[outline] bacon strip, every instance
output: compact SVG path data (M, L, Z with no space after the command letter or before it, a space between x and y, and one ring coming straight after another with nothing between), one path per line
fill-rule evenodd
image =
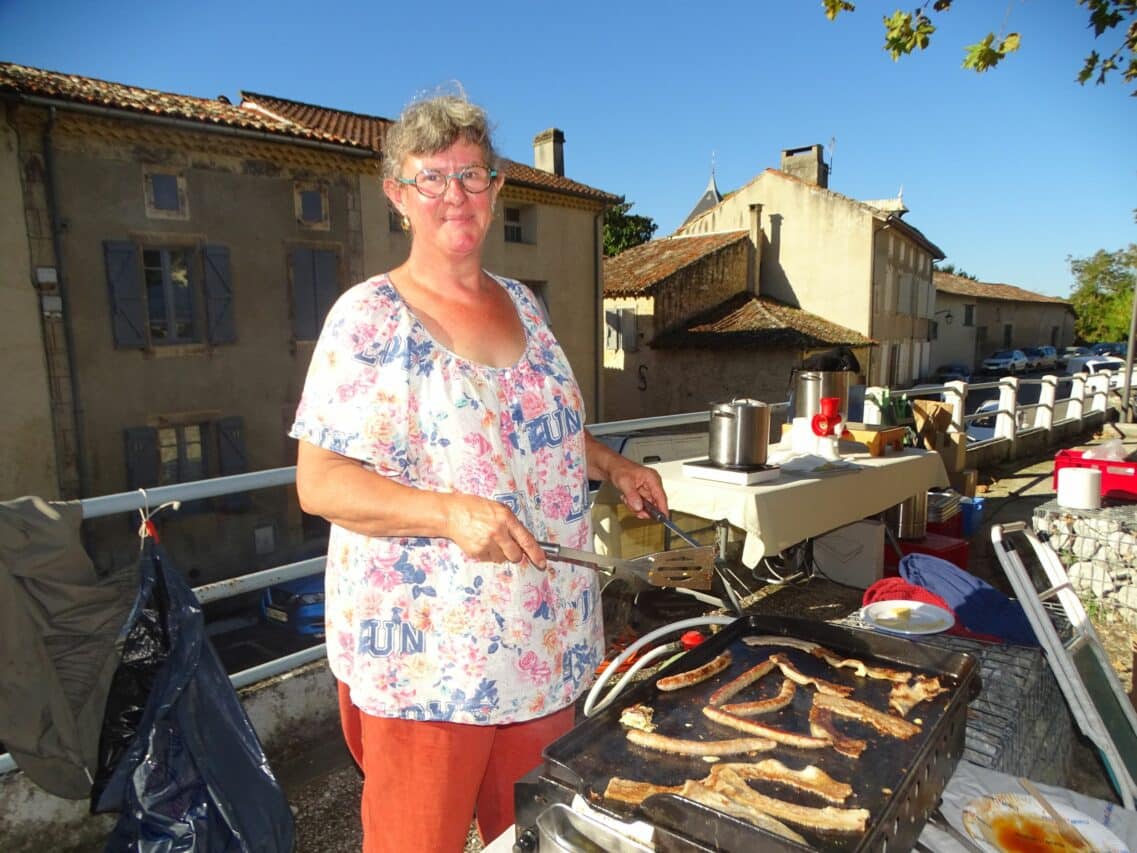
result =
M762 737L754 737L707 741L701 741L671 737L652 732L646 732L636 729L629 729L626 733L627 739L632 743L646 748L678 755L695 756L718 756L767 751L774 749L776 744L773 739Z
M818 767L811 764L797 771L788 767L776 759L770 758L754 763L727 763L716 765L711 769L710 778L714 779L717 775L728 769L746 780L761 780L781 783L809 793L815 794L833 803L843 803L854 791L849 784L834 779Z
M704 715L716 722L756 736L787 745L810 749L822 748L830 745L828 740L792 732L752 721L726 712L722 709L709 706L704 706L703 711Z
M816 677L808 676L798 671L784 655L776 654L770 657L778 666L784 676L803 686L812 685L820 692L836 696L847 696L853 692L853 687L835 684Z
M814 696L814 704L835 714L860 721L869 725L881 733L901 739L907 739L921 731L920 727L904 719L875 709L861 702L843 697L837 697L817 692Z
M678 791L681 796L751 823L765 830L806 846L806 839L783 823L763 812L731 799L725 793L713 789L701 782L689 781Z
M708 699L708 703L713 706L720 705L743 689L758 681L774 669L775 663L771 658L767 659L745 671L734 679L714 691Z
M914 707L922 702L939 695L949 689L941 685L939 677L930 677L922 675L916 677L911 684L895 684L890 692L889 701L889 706L903 717Z
M768 699L726 704L720 706L724 712L742 717L756 716L780 710L791 703L796 691L794 683L788 679L784 679L777 695Z
M817 646L809 652L837 669L844 668L852 669L858 676L881 680L886 680L896 682L907 682L912 676L912 672L869 665L855 658L842 658L837 654L821 646Z
M816 649L820 648L817 643L786 636L774 635L755 635L742 638L743 643L753 647L772 646L794 648L811 653Z
M815 737L828 739L836 751L844 755L858 759L867 746L866 741L848 737L837 729L830 711L819 707L815 704L811 708L809 714L809 721L811 733Z
M731 662L731 655L728 649L711 661L695 669L674 675L659 679L656 684L659 690L672 691L695 685L712 677L727 668Z
M815 829L843 832L864 832L871 814L865 809L848 809L826 806L822 808L808 807L767 796L759 793L749 786L743 778L728 768L718 774L716 788L736 800L776 818L797 825Z

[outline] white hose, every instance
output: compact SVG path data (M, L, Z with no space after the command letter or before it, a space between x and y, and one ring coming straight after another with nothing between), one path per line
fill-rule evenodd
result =
M683 647L681 642L675 642L665 644L648 651L634 662L616 683L604 698L590 708L586 700L584 710L585 716L592 716L608 707L618 696L623 690L629 681L643 668L659 658L682 651Z
M644 646L660 637L673 632L708 625L730 625L739 617L719 615L707 615L682 620L659 627L639 638L627 647L609 664L598 678L587 695L583 709L585 716L592 716L595 712L593 706L608 680L624 661ZM605 700L605 706L616 698L617 692L614 688L612 692Z

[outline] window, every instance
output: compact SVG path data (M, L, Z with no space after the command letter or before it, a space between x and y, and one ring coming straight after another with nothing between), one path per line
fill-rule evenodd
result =
M318 336L326 315L339 294L338 254L335 250L298 247L291 250L289 260L293 314L293 335L295 340L315 340Z
M144 170L144 188L146 212L148 217L163 219L189 219L188 204L186 198L186 185L184 177L176 173L148 169Z
M116 347L141 349L206 341L211 344L233 343L236 339L228 248L209 244L203 247L138 245L132 242L105 241L104 259L111 306L112 332Z
M144 249L143 254L143 273L148 313L148 330L151 343L156 345L163 344L197 342L200 338L195 319L195 303L189 276L189 252L179 249Z
M505 207L504 212L504 238L506 242L519 243L524 242L521 212L521 209L516 207Z
M188 424L176 426L158 428L159 471L159 485L167 485L203 479L205 475L202 434L204 430L204 424Z
M636 352L638 348L638 341L637 320L635 308L628 307L605 312L605 348L609 350L622 350L627 353Z
M319 230L327 230L331 227L326 188L319 184L299 183L294 186L294 200L296 217L299 224L304 227Z
M974 325L975 313L975 304L966 304L964 307L962 324L966 327L970 327Z
M1003 347L1009 347L1012 345L1013 335L1013 325L1008 323L1003 325Z
M126 470L128 487L133 490L193 481L211 477L243 473L249 470L241 416L202 420L199 416L170 415L157 418L157 426L128 427L124 432ZM205 509L212 507L225 511L238 511L251 505L248 494L219 496L212 503L207 500L191 502L192 508Z

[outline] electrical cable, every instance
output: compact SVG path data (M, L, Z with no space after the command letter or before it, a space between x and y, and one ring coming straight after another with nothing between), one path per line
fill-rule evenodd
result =
M636 660L625 672L602 700L590 707L586 704L584 711L585 716L592 716L602 711L612 703L636 674L647 665L661 657L683 650L682 643L675 641L650 650Z
M698 617L693 617L668 624L649 632L628 646L614 659L597 679L586 697L583 710L586 717L595 714L593 707L604 686L610 677L628 657L634 654L642 647L671 632L710 625L728 625L733 623L737 617L707 615Z

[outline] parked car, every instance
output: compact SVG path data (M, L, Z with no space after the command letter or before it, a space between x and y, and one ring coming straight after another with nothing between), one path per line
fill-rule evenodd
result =
M1102 370L1124 370L1125 363L1122 359L1106 355L1088 355L1071 357L1067 360L1065 369L1066 373L1072 375L1077 373L1084 372L1092 374Z
M1066 346L1058 355L1057 366L1061 368L1065 368L1069 359L1093 355L1092 351L1089 347L1083 346Z
M1024 353L1018 349L998 350L982 361L982 372L987 373L1012 374L1026 371L1028 367L1028 360Z
M1123 342L1107 342L1105 343L1099 343L1092 345L1091 349L1094 355L1107 356L1114 356L1124 358L1127 352L1127 343Z
M323 637L325 633L324 617L325 613L324 572L287 581L265 588L262 593L260 605L262 620L274 624L300 635Z
M938 385L953 381L970 382L971 372L967 366L960 363L948 363L940 366L920 380L920 384L933 384Z
M1054 369L1057 365L1057 353L1054 347L1047 345L1046 346L1030 347L1023 350L1024 355L1027 357L1029 370L1039 370Z

